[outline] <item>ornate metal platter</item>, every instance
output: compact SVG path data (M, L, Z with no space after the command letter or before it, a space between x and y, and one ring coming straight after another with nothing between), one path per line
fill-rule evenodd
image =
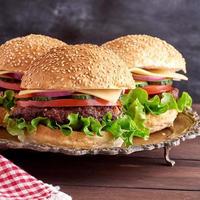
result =
M71 149L63 147L58 147L47 145L25 144L21 143L15 138L6 133L5 129L0 129L0 148L28 149L47 152L58 152L70 155L101 154L111 155L122 154L129 154L140 151L157 149L160 148L164 148L164 153L165 159L168 164L173 166L175 163L174 161L170 160L169 155L170 149L174 146L179 145L181 141L188 139L192 139L200 135L200 119L197 113L191 110L180 114L178 116L174 123L174 127L165 129L161 131L151 134L150 138L146 141L140 138L134 138L134 145L129 147L106 148L102 149L95 149L87 150L83 149L81 150Z

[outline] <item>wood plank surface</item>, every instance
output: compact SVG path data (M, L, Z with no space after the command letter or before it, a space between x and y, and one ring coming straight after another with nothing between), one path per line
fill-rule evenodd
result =
M65 189L64 190L68 191L71 196L73 196L74 200L104 200L106 199L111 200L109 199L116 200L129 200L133 199L138 200L155 200L159 199L168 200L176 200L180 199L185 200L199 200L200 195L200 191L196 192L190 191L182 191L158 190L144 189L142 190L138 189L118 188L111 188L91 187L81 187L67 186L63 188Z
M71 157L60 155L53 155L45 153L44 154L23 152L25 153L20 154L20 158L15 159L19 152L6 156L33 175L45 181L58 185L62 185L108 187L146 188L187 190L200 190L200 161L178 160L174 168L163 165L165 164L164 160L159 158L155 159L149 158L129 157L125 156L121 157L111 156L99 156L93 157L89 156L77 157Z
M119 200L126 199L159 199L188 199L186 200L200 199L200 137L194 140L190 140L183 142L180 146L174 147L171 153L171 157L176 161L176 165L173 167L166 166L163 157L163 150L161 149L150 151L140 152L127 156L82 156L78 157L68 156L60 154L44 153L22 150L10 150L2 152L4 156L5 156L33 175L42 180L51 184L61 186L61 190L72 195L77 200L91 199L108 200L115 199ZM194 105L195 109L200 111L200 105Z

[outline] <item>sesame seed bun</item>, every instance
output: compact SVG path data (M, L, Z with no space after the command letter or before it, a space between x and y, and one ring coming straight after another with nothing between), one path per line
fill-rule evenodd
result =
M173 126L173 123L176 118L178 114L178 112L174 109L170 110L169 110L162 114L158 115L149 114L147 115L147 119L145 125L148 129L149 127L150 133L154 133L154 132L162 130L169 127Z
M38 144L55 146L59 148L60 147L65 147L75 149L89 149L102 148L119 147L123 144L123 140L121 139L114 139L112 135L110 133L106 132L102 132L102 137L96 135L92 136L87 136L85 133L81 132L73 132L68 136L63 135L59 130L53 130L45 126L41 125L39 125L36 133L32 134L27 134L25 137L23 142L28 143Z
M33 63L23 77L21 87L27 89L51 89L60 90L95 89L113 89L134 88L134 82L126 64L115 54L111 51L107 49L102 48L95 45L66 45L68 46L53 49L45 55Z
M173 71L177 71L182 70L186 73L186 65L185 60L179 51L177 50L171 45L165 41L158 38L147 35L128 35L113 40L106 43L101 46L108 48L112 50L117 54L126 62L130 69L136 67L140 68L153 69L168 69Z
M13 71L21 72L25 72L34 60L48 52L51 48L53 48L66 45L65 43L57 39L52 38L47 36L33 34L23 37L19 37L8 41L0 46L0 70Z

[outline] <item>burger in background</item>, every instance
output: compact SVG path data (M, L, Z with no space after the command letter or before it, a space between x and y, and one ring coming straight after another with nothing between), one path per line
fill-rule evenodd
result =
M146 35L127 35L108 42L102 45L105 48L110 49L123 59L129 67L129 69L132 73L133 78L135 81L136 89L132 90L121 98L122 102L127 114L131 116L134 121L137 119L136 124L140 127L146 128L146 131L152 133L163 129L172 126L179 112L183 112L185 108L190 108L192 104L192 100L188 93L184 92L179 97L179 90L173 87L173 81L189 80L186 76L182 74L176 73L176 71L181 71L186 72L186 65L185 60L180 53L173 46L158 38Z
M20 83L24 72L30 67L31 63L41 56L45 54L52 48L66 45L65 43L56 39L47 36L30 34L32 35L28 35L28 36L16 38L8 41L0 46L0 104L0 112L1 110L0 118L0 125L3 125L3 119L5 115L10 108L14 106L14 97L15 93L17 93L21 90Z

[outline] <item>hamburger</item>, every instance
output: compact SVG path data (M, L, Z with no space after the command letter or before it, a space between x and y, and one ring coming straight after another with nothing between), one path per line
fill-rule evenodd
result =
M115 54L111 51L94 45L68 45L64 47L55 48L32 63L30 67L25 73L22 79L21 86L23 88L16 97L16 104L12 109L9 115L6 116L7 131L12 135L16 136L22 142L28 144L49 145L58 148L65 147L73 149L88 149L114 147L120 147L123 143L127 144L131 143L134 136L145 138L146 134L137 127L130 116L124 114L122 106L119 100L122 93L125 89L131 89L135 87L134 82L126 64Z
M171 45L165 41L158 38L147 35L127 35L107 42L101 46L111 50L119 56L128 66L133 78L135 81L136 89L127 92L122 98L122 102L127 114L129 114L138 125L140 127L146 129L147 132L152 133L174 125L173 123L179 113L184 111L186 108L190 108L192 104L192 100L187 92L183 92L182 95L179 95L179 90L173 86L173 81L189 80L186 76L176 72L179 71L186 73L186 63L181 53Z
M56 39L46 36L33 34L23 37L19 37L8 41L0 46L0 113L1 111L0 118L0 125L3 125L3 120L4 116L11 107L14 106L14 97L15 93L18 93L21 89L20 84L23 74L28 68L34 60L35 60L39 57L48 52L51 48L65 45L65 43Z

